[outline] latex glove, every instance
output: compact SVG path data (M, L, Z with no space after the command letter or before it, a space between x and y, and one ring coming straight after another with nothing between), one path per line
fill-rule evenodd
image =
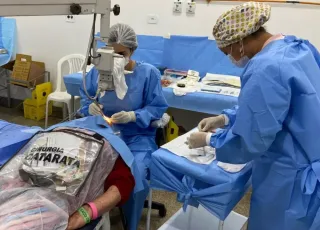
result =
M206 138L207 138L208 133L204 132L195 132L197 133L193 133L187 138L187 142L190 149L193 149L207 146Z
M91 103L89 106L89 114L94 116L99 115L101 115L101 110L103 107L103 105L100 105L99 106L95 103ZM100 106L100 108L98 107Z
M164 128L170 121L171 117L167 114L165 113L161 119L160 120L156 120L151 123L151 127L156 128Z
M201 121L198 126L199 131L206 132L210 132L218 128L223 128L225 125L225 119L224 115L220 115L215 117L206 118Z
M112 123L119 124L125 124L131 122L135 122L136 120L136 116L134 112L132 111L128 112L122 111L120 112L115 114L111 116Z

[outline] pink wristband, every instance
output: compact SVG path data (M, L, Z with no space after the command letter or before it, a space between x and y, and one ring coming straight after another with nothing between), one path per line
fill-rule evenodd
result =
M88 203L87 203L90 207L92 211L92 220L94 220L98 218L98 211L96 205L92 202Z

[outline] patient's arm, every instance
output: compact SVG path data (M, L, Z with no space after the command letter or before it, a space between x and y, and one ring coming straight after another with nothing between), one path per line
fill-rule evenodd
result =
M122 159L123 158L119 157L116 162L112 172L109 175L105 182L105 191L107 191L113 186L117 187L121 195L121 200L117 205L117 206L121 206L126 203L129 199L132 192L135 186L135 181L130 169Z
M121 195L117 187L115 186L111 186L104 194L97 198L94 202L98 210L99 216L107 212L108 212L118 204L121 200ZM78 212L75 212L69 219L69 221L67 230L72 230L79 229L84 226L85 226L85 222ZM89 214L92 219L92 213L91 208L87 205L83 205L83 206Z
M125 203L129 199L130 195L134 188L135 184L134 178L131 173L130 168L125 164L123 160L119 157L116 162L114 167L112 171L109 175L105 182L105 190L107 191L93 202L97 206L99 216L103 215L104 213L109 212L113 208L118 205L119 206ZM78 229L84 226L85 222L78 212L75 212L69 219L68 230ZM87 205L82 206L85 208L92 218L91 208Z

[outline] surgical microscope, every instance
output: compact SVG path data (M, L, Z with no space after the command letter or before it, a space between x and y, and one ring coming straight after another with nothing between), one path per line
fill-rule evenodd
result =
M120 6L118 5L111 6L111 0L0 0L0 17L13 16L39 16L62 15L82 15L93 14L93 22L87 51L85 64L83 67L83 81L84 87L87 97L94 101L96 100L100 92L114 90L113 72L114 62L114 58L119 58L119 55L114 53L113 47L105 47L98 49L95 47L99 39L106 44L108 39L110 26L110 14L112 13L116 16L120 14ZM86 77L86 64L90 60L99 72L99 78L98 89L95 96L91 97L87 92L85 83ZM95 38L95 26L97 15L101 15L100 28L100 38Z

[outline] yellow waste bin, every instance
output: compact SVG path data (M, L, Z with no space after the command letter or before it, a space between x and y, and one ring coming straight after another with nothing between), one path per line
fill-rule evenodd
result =
M24 109L24 116L25 118L34 120L39 121L45 118L46 106L46 104L39 105L37 102L37 100L30 99L26 99L23 103ZM52 113L52 102L49 102L48 115L50 116Z
M173 140L179 136L179 128L175 122L173 120L171 115L171 118L168 124L166 134L166 142L169 142Z
M44 83L37 85L35 89L33 90L32 95L32 99L35 100L36 100L38 105L42 105L46 104L47 99L48 95L52 93L52 84L49 82L45 82L47 83Z

